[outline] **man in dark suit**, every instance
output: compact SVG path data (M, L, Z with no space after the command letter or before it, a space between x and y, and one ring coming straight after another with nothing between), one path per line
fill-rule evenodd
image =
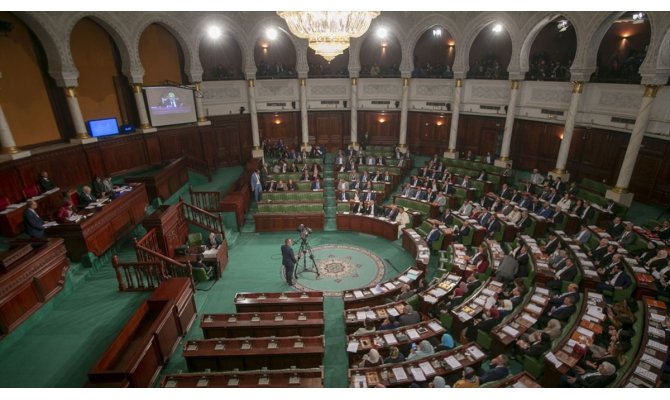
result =
M50 180L46 171L42 171L40 175L40 180L39 178L38 184L42 192L46 192L47 191L55 188L56 186L53 181Z
M321 183L320 183L319 179L317 179L313 181L311 186L312 190L318 190L322 189Z
M491 218L487 226L487 233L489 236L493 236L497 234L497 232L499 232L501 228L501 224L498 220L498 219L494 217L492 218Z
M299 258L296 257L292 248L292 242L290 238L285 239L285 245L281 246L282 260L282 264L284 267L286 282L293 287L295 278L294 273L295 264L298 262Z
M595 264L599 263L608 251L608 240L605 238L599 240L599 245L586 254L592 259Z
M530 226L532 222L530 218L529 214L527 210L524 210L520 219L516 224L519 229L519 232L524 232L524 230Z
M356 202L352 210L352 213L356 214L363 213L364 209L365 208L363 203L361 202Z
M421 318L420 314L416 311L414 311L412 306L408 304L404 308L404 313L398 318L398 322L399 322L401 326L405 326L415 324L420 322Z
M615 238L623 234L625 228L620 217L616 216L614 219L611 226L605 231L613 238Z
M576 372L580 373L576 376L565 376L561 377L561 387L593 388L604 388L616 379L616 368L612 363L605 361L600 364L595 372L587 372L581 368Z
M553 306L559 306L565 303L564 302L566 297L572 297L574 301L573 302L574 305L578 301L580 296L579 291L579 286L574 283L570 283L567 288L567 292L554 296L549 300L549 304Z
M565 260L565 265L559 270L555 274L555 279L547 282L547 286L552 289L557 290L561 289L562 281L572 281L575 277L577 273L577 268L572 259L569 258Z
M28 206L24 213L24 217L25 233L34 238L44 238L44 222L40 216L38 215L36 210L38 206L37 202L33 200L28 200Z
M362 200L368 202L374 202L376 199L376 192L372 191L366 191L364 196L363 196Z
M395 221L399 213L399 209L394 205L392 205L387 211L385 214L387 218L391 221Z
M501 354L490 361L489 365L489 370L485 372L482 368L479 372L479 380L481 384L498 380L505 378L509 373L508 366L508 358L505 354Z
M444 214L442 215L438 218L444 225L448 226L452 226L453 224L453 217L449 208L445 209Z
M454 240L457 241L462 241L463 238L469 235L471 229L469 221L465 220L460 228L454 232L456 236Z
M79 193L78 197L80 206L85 206L96 201L96 197L92 194L91 189L89 186L84 186L81 193Z
M624 289L628 288L632 284L631 280L628 276L622 269L621 263L613 264L606 279L602 281L597 284L596 289L600 294L605 290L609 291L613 291L616 289Z
M440 232L438 226L434 223L433 222L431 231L426 235L426 242L429 249L431 249L432 243L438 240L440 236Z
M545 324L541 324L546 326L546 321L553 318L562 321L567 321L570 317L576 310L576 306L574 304L574 297L565 297L562 305L550 308L548 312L544 315L542 317L546 318Z
M557 235L553 232L548 233L549 239L546 243L544 247L543 253L550 255L551 254L555 251L558 246L560 242Z
M595 214L595 211L590 202L584 201L584 206L585 206L584 210L580 216L582 223L587 224L592 219Z

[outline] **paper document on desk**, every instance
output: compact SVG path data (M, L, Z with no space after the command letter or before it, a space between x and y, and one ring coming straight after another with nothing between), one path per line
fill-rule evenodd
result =
M384 334L384 339L388 345L393 345L398 343L398 342L394 334L392 333L386 333L388 334Z
M431 304L435 304L438 300L437 298L430 295L427 295L423 296L424 301Z
M387 313L392 316L398 316L400 315L398 311L393 307L391 307L386 309Z
M668 349L668 346L664 344L654 340L648 340L647 345L652 348L661 352L666 353Z
M491 296L495 294L496 293L489 289L486 289L486 288L482 290L482 294L487 296Z
M392 282L388 282L384 284L384 287L388 289L389 290L394 290L396 286Z
M405 371L403 367L396 367L392 369L392 371L396 379L396 380L401 381L407 380L407 376Z
M406 330L406 333L410 339L415 340L420 338L420 334L418 333L416 329L412 328Z
M347 347L347 352L354 353L356 353L358 349L359 345L359 342L357 341L350 341Z
M538 295L533 295L530 300L538 304L544 304L545 301L545 297Z
M478 347L474 346L470 346L467 351L468 351L473 358L476 359L476 360L485 358L485 355Z
M591 331L580 326L579 328L578 326L576 331L580 334L585 336L589 338L591 338L594 336L594 332Z
M444 327L438 323L434 321L430 321L432 322L429 322L428 327L436 333L441 332L444 330Z
M535 290L536 293L547 296L549 295L549 290L545 288L537 287Z
M383 293L383 291L380 287L376 286L375 287L371 287L370 290L374 295L378 295Z
M457 313L458 317L464 322L469 320L472 319L472 316L471 316L465 312L461 311L462 312Z
M537 306L537 305L530 303L528 303L525 309L534 314L539 314L542 312L542 308Z
M364 295L362 291L360 290L355 290L353 293L355 298L360 298L364 297Z
M439 287L438 287L433 290L433 295L437 297L441 297L447 294L447 291Z
M366 318L371 319L375 319L376 317L376 315L374 311L370 310L369 309L366 313Z
M665 338L665 333L663 330L650 326L648 327L648 332L650 336L663 339Z
M519 335L519 331L508 325L504 326L502 329L503 333L504 332L508 335L515 338L516 337Z
M530 326L534 325L537 321L538 320L530 315L531 314L524 313L521 318L526 321Z
M640 366L639 366L634 370L635 375L639 376L651 382L656 382L657 374L654 373Z
M453 369L457 369L461 367L462 365L453 355L451 356L447 357L443 360Z
M562 363L556 356L553 352L550 352L545 355L545 357L546 359L553 364L557 369L561 367Z
M419 366L425 375L430 376L437 374L435 370L430 363L426 361L419 364Z
M366 318L366 312L364 311L357 311L356 314L356 319L360 321L364 321Z
M423 372L421 368L413 367L411 367L412 376L413 375L415 380L420 382L425 381L426 381L426 377Z
M656 368L662 368L663 364L663 360L653 357L648 354L643 354L641 360L652 366Z
M650 320L656 322L663 322L666 316L655 313L650 313Z

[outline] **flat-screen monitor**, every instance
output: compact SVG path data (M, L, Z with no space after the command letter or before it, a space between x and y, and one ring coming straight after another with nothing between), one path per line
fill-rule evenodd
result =
M196 122L197 118L196 114L195 105L194 91L187 88L168 86L155 86L153 87L144 87L145 91L148 110L152 125L156 127L161 126L183 124Z
M108 118L92 120L87 121L88 130L90 135L93 137L99 137L119 134L119 128L117 120L114 116L113 118Z

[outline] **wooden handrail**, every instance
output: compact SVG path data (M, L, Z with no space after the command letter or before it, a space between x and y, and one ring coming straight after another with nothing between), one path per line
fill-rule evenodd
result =
M191 223L218 234L224 235L224 226L223 221L220 215L216 215L200 208L182 201L182 208L185 219L190 223Z
M219 210L221 199L221 193L217 191L196 191L191 187L189 187L189 191L191 200L191 204L201 209L205 210L209 212L218 212Z

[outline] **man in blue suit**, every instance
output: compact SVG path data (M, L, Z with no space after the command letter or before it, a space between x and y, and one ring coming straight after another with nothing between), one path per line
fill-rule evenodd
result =
M440 236L440 232L438 228L437 224L433 223L431 231L427 234L426 239L427 245L430 250L432 247L432 243L438 240Z
M258 169L252 174L251 179L251 190L253 191L255 200L257 202L261 200L262 186L260 177Z
M292 248L292 242L290 238L285 239L285 245L281 246L282 260L282 264L284 267L285 273L285 277L287 282L290 286L294 286L294 272L295 264L299 261L299 256L297 259Z
M27 209L25 210L24 215L25 233L34 238L44 238L44 222L40 216L38 215L36 210L38 206L37 202L33 200L29 200Z
M626 273L622 269L619 263L613 265L611 270L609 276L608 280L599 282L596 287L596 290L601 294L604 290L613 291L616 289L624 289L628 288L632 284L631 280Z
M488 371L480 370L479 378L480 384L482 384L502 379L506 377L509 373L508 366L508 358L505 354L501 354L496 357L490 362Z

